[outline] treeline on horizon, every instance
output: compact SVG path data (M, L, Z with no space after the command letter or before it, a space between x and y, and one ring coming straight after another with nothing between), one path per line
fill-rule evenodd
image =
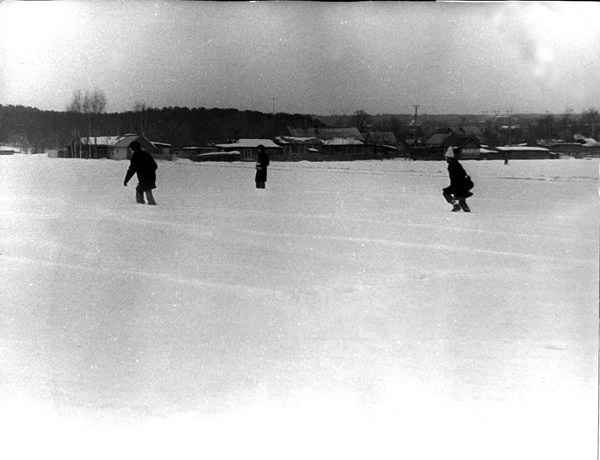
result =
M429 114L419 115L417 132L410 126L415 116L406 114L384 114L372 115L360 110L351 115L333 115L321 116L301 114L271 113L237 109L170 107L162 108L144 107L140 110L108 113L84 113L69 111L46 111L31 107L8 105L0 105L0 144L13 146L38 152L65 147L78 138L101 136L115 136L131 133L142 134L151 141L168 143L177 147L200 146L242 138L259 138L272 139L280 135L288 135L287 128L340 127L357 127L361 132L372 131L392 131L399 141L418 136L424 138L452 127L478 125L485 134L493 138L498 127L498 119L504 124L508 124L508 116L501 114L497 116L446 114L433 115ZM528 126L531 138L558 138L580 133L594 137L600 121L600 115L596 109L590 109L579 115L567 110L564 114L511 114L512 121Z

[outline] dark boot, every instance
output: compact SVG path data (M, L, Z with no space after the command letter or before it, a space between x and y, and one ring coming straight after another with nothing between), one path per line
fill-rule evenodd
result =
M140 204L145 204L143 192L140 190L136 190L136 202Z
M444 191L443 194L443 196L448 203L453 204L454 204L454 199L452 195L452 194L449 193Z
M157 204L155 201L151 190L148 190L145 192L146 194L147 201L149 205L155 205Z
M465 212L471 212L470 208L469 207L466 202L466 199L462 197L461 196L458 200L459 207Z

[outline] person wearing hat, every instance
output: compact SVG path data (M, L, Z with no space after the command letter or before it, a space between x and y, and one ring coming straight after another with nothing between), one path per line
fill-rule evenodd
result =
M152 191L156 186L156 175L157 165L151 154L142 149L141 144L137 141L132 141L129 146L133 153L130 160L130 165L127 171L124 181L124 186L127 186L128 181L137 173L138 183L136 190L136 201L140 204L145 204L144 193L149 205L157 205L153 196Z
M447 202L453 205L452 212L462 211L467 212L471 211L466 202L467 198L473 195L470 191L473 186L472 181L462 166L456 158L455 150L449 146L444 156L448 164L448 169L450 181L450 186L443 189L443 195Z

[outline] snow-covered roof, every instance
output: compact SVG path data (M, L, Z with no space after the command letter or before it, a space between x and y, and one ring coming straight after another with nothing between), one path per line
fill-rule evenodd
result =
M427 138L426 144L431 145L440 145L444 143L451 135L452 134L446 133L437 133L433 135L428 139Z
M82 137L80 140L81 143L87 145L89 140L89 145L113 145L117 143L123 136L97 136L95 137Z
M341 145L363 145L363 142L359 140L352 138L334 138L330 140L324 140L322 144L330 146Z
M310 144L319 143L319 139L315 137L306 137L286 136L280 136L276 138L276 140L281 143L285 143L306 144Z
M344 137L361 138L362 136L357 127L339 127L331 128L333 127L309 128L292 128L288 127L288 130L293 137L316 137L320 139L326 139L330 140L339 137Z
M529 151L536 152L534 151L541 152L549 152L550 150L546 148L541 147L525 146L500 146L502 147L497 147L496 146L497 150L505 152L506 151Z
M113 145L115 147L128 147L131 142L140 138L141 137L135 134L127 134L123 136L120 136L117 140Z
M202 157L223 156L236 156L241 154L239 153L241 152L233 150L235 151L223 152L209 152L198 154L198 157Z
M587 141L583 144L581 144L585 147L596 147L600 146L600 142L597 141L591 138L585 140Z
M239 139L236 143L220 144L214 145L219 148L256 148L260 145L262 145L266 148L276 148L280 149L281 147L276 144L272 141L268 139Z

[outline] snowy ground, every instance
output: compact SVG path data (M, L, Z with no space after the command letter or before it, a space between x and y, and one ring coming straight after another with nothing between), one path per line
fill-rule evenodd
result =
M0 157L0 349L0 424L3 458L147 459L219 458L336 459L595 459L597 442L598 298L599 265L598 160L462 162L476 182L470 214L450 212L439 191L448 181L444 162L272 163L266 191L254 190L252 163L159 163L156 208L134 204L135 180L126 188L121 185L128 162L78 160L19 155Z

